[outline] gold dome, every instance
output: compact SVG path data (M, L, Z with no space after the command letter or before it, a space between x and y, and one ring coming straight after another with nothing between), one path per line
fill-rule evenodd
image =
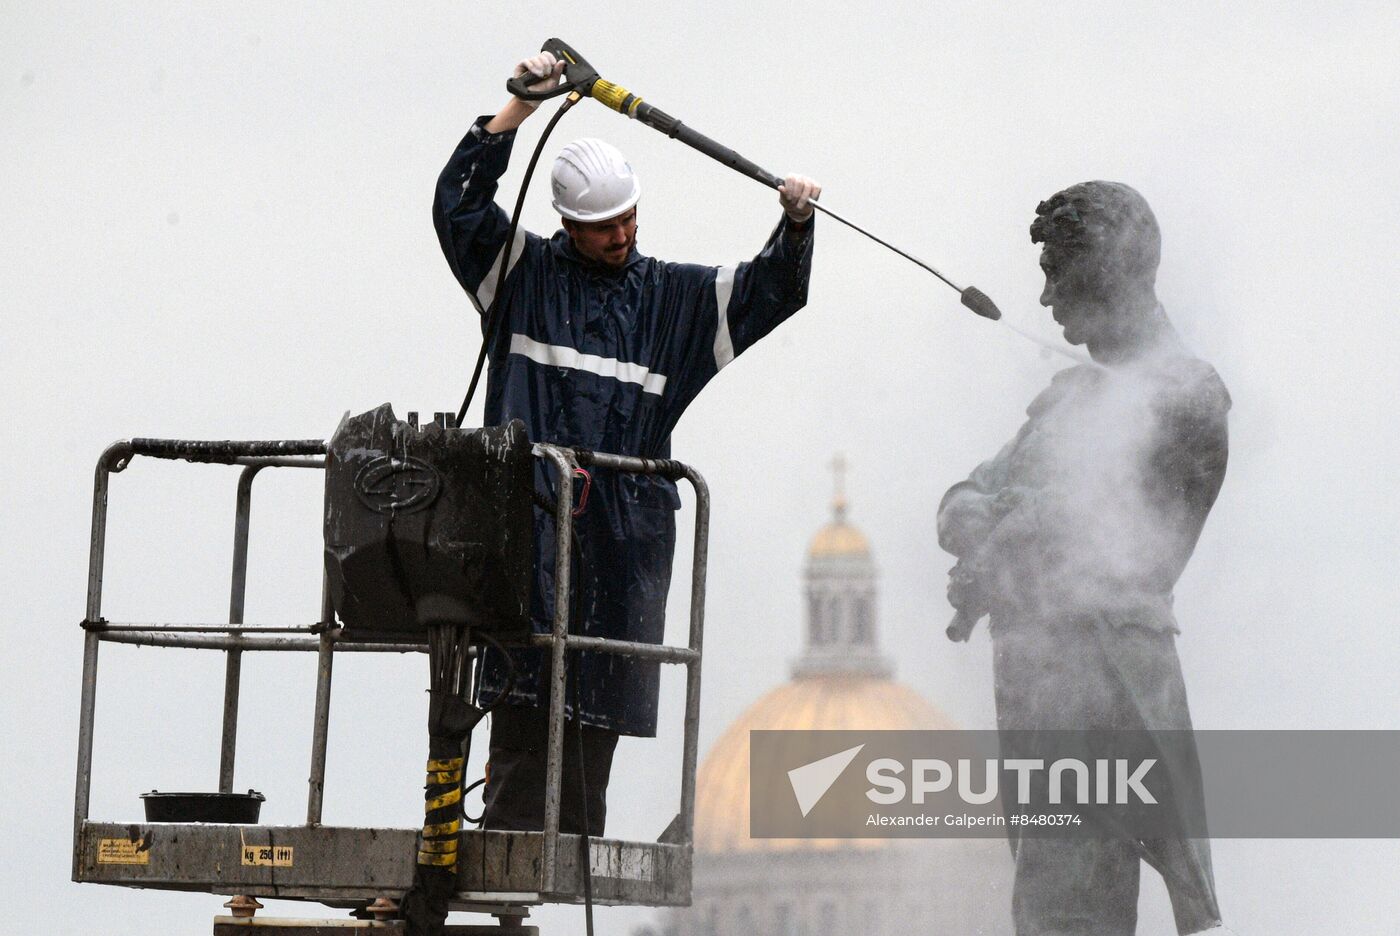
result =
M808 551L809 558L823 558L843 556L868 556L870 552L869 542L860 530L848 523L838 513L838 518L820 529L814 537Z
M796 679L767 693L734 722L716 742L700 766L697 776L695 846L699 852L783 852L845 848L871 849L889 845L894 839L783 839L751 838L749 820L750 794L750 730L954 730L957 726L910 688L888 679L842 675Z

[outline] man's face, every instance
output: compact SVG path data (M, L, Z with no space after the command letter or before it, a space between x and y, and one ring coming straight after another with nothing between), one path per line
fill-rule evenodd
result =
M613 218L594 222L580 222L562 218L563 226L570 236L576 249L587 259L611 269L622 269L635 243L637 224L637 211L636 206Z
M1087 344L1104 334L1109 329L1112 305L1098 282L1091 251L1072 251L1052 242L1047 242L1042 249L1040 265L1045 276L1045 286L1040 299L1042 306L1049 307L1056 322L1062 327L1066 341L1073 345Z

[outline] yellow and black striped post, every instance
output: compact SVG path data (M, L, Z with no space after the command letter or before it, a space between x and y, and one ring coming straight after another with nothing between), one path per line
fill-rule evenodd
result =
M425 802L425 817L417 859L418 865L444 868L455 874L463 821L462 786L464 758L460 757L441 759L429 758L426 767Z
M464 823L463 780L471 732L485 713L469 701L470 635L465 626L446 624L429 628L430 696L428 719L429 742L424 791L424 821L416 857L413 882L400 905L408 936L442 936L451 898L457 889L458 858Z

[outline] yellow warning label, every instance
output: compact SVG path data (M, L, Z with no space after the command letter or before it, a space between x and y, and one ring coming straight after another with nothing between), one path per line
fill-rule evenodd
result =
M294 867L294 850L292 846L245 845L242 847L241 864L247 866Z
M150 856L150 843L144 840L120 839L99 839L97 854L97 863L104 864L148 865Z

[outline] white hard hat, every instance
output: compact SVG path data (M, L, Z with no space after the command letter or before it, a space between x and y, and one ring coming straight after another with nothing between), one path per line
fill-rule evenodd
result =
M564 147L554 162L551 175L554 208L564 217L581 222L601 221L615 217L635 205L640 197L640 182L620 151L608 143L598 139L586 138L571 143Z

